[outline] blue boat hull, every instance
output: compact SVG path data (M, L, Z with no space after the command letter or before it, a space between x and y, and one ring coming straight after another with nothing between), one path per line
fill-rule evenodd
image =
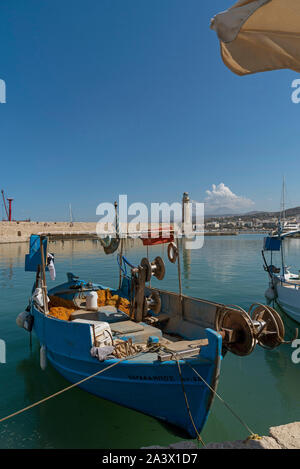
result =
M174 361L158 362L156 354L147 354L131 359L125 360L114 367L83 383L79 387L88 392L100 397L168 422L184 429L194 439L197 435L187 409L177 363ZM90 356L91 340L90 327L86 324L75 323L63 321L47 316L32 307L32 313L34 317L34 328L41 345L45 345L48 359L55 369L70 382L74 383L106 368L119 360L108 360L101 362ZM212 330L206 328L206 335L209 341L209 345L202 348L199 357L180 361L184 387L195 426L200 433L207 419L213 398L213 393L187 364L190 364L197 372L212 388L216 389L220 370L222 341L221 336Z

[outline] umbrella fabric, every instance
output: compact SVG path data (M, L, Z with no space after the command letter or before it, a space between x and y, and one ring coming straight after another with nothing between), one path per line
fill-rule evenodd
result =
M240 0L230 9L217 15L212 19L211 28L216 31L220 40L222 58L226 66L236 74L241 75L280 69L291 69L300 73L300 0Z

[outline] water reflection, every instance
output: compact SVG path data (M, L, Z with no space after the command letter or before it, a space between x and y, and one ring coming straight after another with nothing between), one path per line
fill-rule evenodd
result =
M95 397L79 390L74 390L19 417L0 429L0 447L102 448L106 447L135 448L153 444L166 445L182 438L174 430L151 418ZM26 306L35 273L24 273L24 257L28 249L27 243L10 245L0 245L0 337L7 341L8 363L0 368L0 417L29 404L64 387L67 382L49 365L44 373L39 368L39 346L34 338L32 355L29 351L29 336L15 325L15 316ZM253 355L244 359L228 354L222 364L219 391L241 416L261 434L271 424L283 424L300 418L299 393L299 365L294 365L291 361L292 348L287 345L270 352L258 348ZM192 296L207 298L227 304L232 303L248 308L252 302L264 302L264 293L268 281L262 267L260 253L263 237L248 236L221 238L206 238L204 248L198 251L188 250L181 240L181 261L184 292ZM82 278L113 286L118 284L118 268L115 255L105 256L99 241L82 241L50 242L50 250L55 253L57 277L55 284L49 281L49 286L65 281L67 271L72 271ZM204 432L205 441L237 439L244 436L242 429L219 401L215 401ZM149 257L151 261L158 255L162 256L166 265L166 278L161 282L153 278L153 285L178 292L177 266L168 262L166 246L149 247ZM139 240L126 240L123 253L136 266L146 254L146 249ZM300 239L287 241L287 256L292 259L295 265L300 266ZM288 338L293 337L296 324L282 313Z
M281 397L281 405L292 411L295 406L295 402L297 402L298 410L300 406L300 399L299 388L300 382L299 369L299 365L294 364L291 357L294 349L289 345L284 345L279 348L272 351L272 353L265 351L265 360L273 376L276 387ZM291 392L295 396L291 401Z
M33 430L39 436L35 440L35 448L134 448L140 439L140 447L148 440L151 445L151 439L157 433L158 441L160 438L159 433L164 427L163 423L152 418L87 393L77 388L51 400L31 410L35 423ZM49 365L44 372L39 367L39 345L35 343L33 353L19 363L16 371L22 375L25 385L24 401L32 403L58 391L69 385L67 381ZM173 440L177 438L175 428L168 426L168 434L173 435ZM180 438L183 439L183 434L179 433Z
M189 281L191 273L191 256L192 250L186 248L188 247L186 246L188 241L186 239L182 239L181 247L182 251L183 263L183 269L185 284L185 285L188 290L189 285Z

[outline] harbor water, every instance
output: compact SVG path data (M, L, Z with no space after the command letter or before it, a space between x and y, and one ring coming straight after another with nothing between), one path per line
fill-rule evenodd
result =
M24 413L0 424L0 448L137 448L153 445L165 446L186 438L186 434L153 418L96 397L78 389L72 390ZM0 419L67 386L68 382L49 365L42 372L39 362L39 344L33 334L30 350L29 334L16 326L16 315L26 308L34 279L34 273L24 273L24 257L28 249L27 244L0 244L0 339L6 342L6 363L0 363ZM284 345L273 351L268 351L257 347L252 356L241 358L228 353L223 360L218 391L222 397L249 426L254 432L262 435L267 434L270 427L300 420L300 365L292 362L291 356L294 349L289 345ZM241 236L206 237L204 247L199 250L186 250L182 242L181 258L183 291L188 295L224 303L239 305L247 310L253 302L265 302L264 293L268 285L267 275L263 269L261 251L263 239L261 235L240 235ZM59 241L50 244L50 252L55 253L57 277L55 283L48 278L49 287L65 281L67 272L71 272L88 281L94 281L113 287L117 285L119 276L116 256L105 256L99 242L90 241ZM244 439L248 436L247 431L219 400L215 399L206 425L202 433L204 442ZM152 285L178 292L177 268L166 259L166 245L149 248L149 257L152 261L159 254L166 260L166 278L160 282L154 279ZM291 239L286 241L286 258L293 272L300 268L300 239ZM125 256L136 265L146 253L146 249L139 240L127 240ZM285 324L287 337L293 337L297 324L281 312Z

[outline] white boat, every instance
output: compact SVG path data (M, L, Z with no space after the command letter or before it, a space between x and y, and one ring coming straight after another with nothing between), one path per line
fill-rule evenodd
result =
M293 234L300 233L300 230L287 232L283 233L281 223L279 223L278 234L274 236L267 237L264 241L264 249L262 252L265 265L265 269L268 273L269 277L269 287L265 294L265 295L269 301L275 300L284 311L294 320L300 323L300 272L293 274L285 264L284 247L284 242L285 238ZM273 265L273 252L280 251L281 253L281 269ZM271 260L270 264L267 263L264 252L269 251L271 256Z
M285 221L283 225L283 231L284 233L297 232L300 230L300 224L296 222L286 221Z

